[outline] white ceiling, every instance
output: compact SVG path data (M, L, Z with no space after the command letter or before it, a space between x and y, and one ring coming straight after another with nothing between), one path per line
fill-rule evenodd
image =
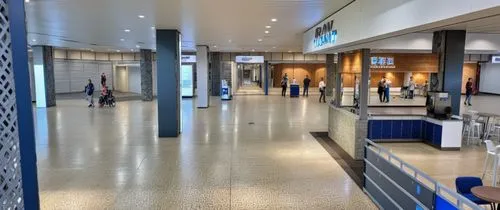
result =
M83 49L92 49L98 51L131 51L140 48L155 49L155 31L152 27L159 29L177 29L182 33L183 50L194 50L196 45L209 45L212 51L288 51L301 52L303 32L353 0L30 0L26 5L28 28L28 42L32 45L49 45L60 47ZM278 22L272 22L271 18L276 18ZM273 28L265 29L265 25L269 25ZM143 20L137 15L144 15ZM125 29L131 30L128 34ZM267 29L270 33L264 34Z

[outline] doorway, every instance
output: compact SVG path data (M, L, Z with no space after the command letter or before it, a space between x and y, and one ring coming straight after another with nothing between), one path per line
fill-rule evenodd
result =
M256 95L260 95L264 94L262 83L263 73L263 68L262 64L248 63L237 63L238 81L236 94L249 95L255 94Z

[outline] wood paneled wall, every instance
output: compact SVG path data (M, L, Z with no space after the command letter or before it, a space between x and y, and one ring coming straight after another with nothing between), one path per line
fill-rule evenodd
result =
M408 53L404 54L382 53L375 53L370 56L385 57L393 57L394 59L395 68L388 69L386 68L381 69L377 68L372 68L371 71L390 72L409 72L407 71L416 72L438 72L438 56L435 54L420 54Z
M312 81L311 82L310 87L315 87L319 85L319 82L322 77L326 80L326 64L274 64L274 87L280 87L282 77L287 74L291 83L294 77L300 85L303 86L303 80L307 74Z
M342 55L342 73L361 73L362 61L362 55L360 51L357 51L353 53L345 53L343 57Z

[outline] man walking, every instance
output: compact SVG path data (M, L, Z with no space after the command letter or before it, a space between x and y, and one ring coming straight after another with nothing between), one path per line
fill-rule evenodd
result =
M468 80L466 84L466 97L464 103L464 105L472 106L471 104L471 100L473 91L473 87L472 78L468 78Z
M93 97L94 89L94 85L91 80L90 78L88 81L88 83L85 87L85 91L87 99L89 103L88 107L94 107Z
M320 97L319 100L320 104L323 100L324 103L326 103L326 98L325 94L326 90L326 85L323 78L321 78L321 80L319 84Z
M303 89L304 87L303 92L303 96L308 96L309 88L310 83L311 81L308 76L309 75L306 75L304 80L303 81L303 87L304 85Z

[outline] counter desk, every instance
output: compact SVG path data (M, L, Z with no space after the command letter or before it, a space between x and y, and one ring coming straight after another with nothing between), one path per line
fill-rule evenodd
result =
M462 120L456 119L449 119L443 120L420 115L407 116L397 115L389 116L370 116L368 122L368 138L375 142L424 142L437 148L443 150L460 150L462 143L462 128L463 124Z

